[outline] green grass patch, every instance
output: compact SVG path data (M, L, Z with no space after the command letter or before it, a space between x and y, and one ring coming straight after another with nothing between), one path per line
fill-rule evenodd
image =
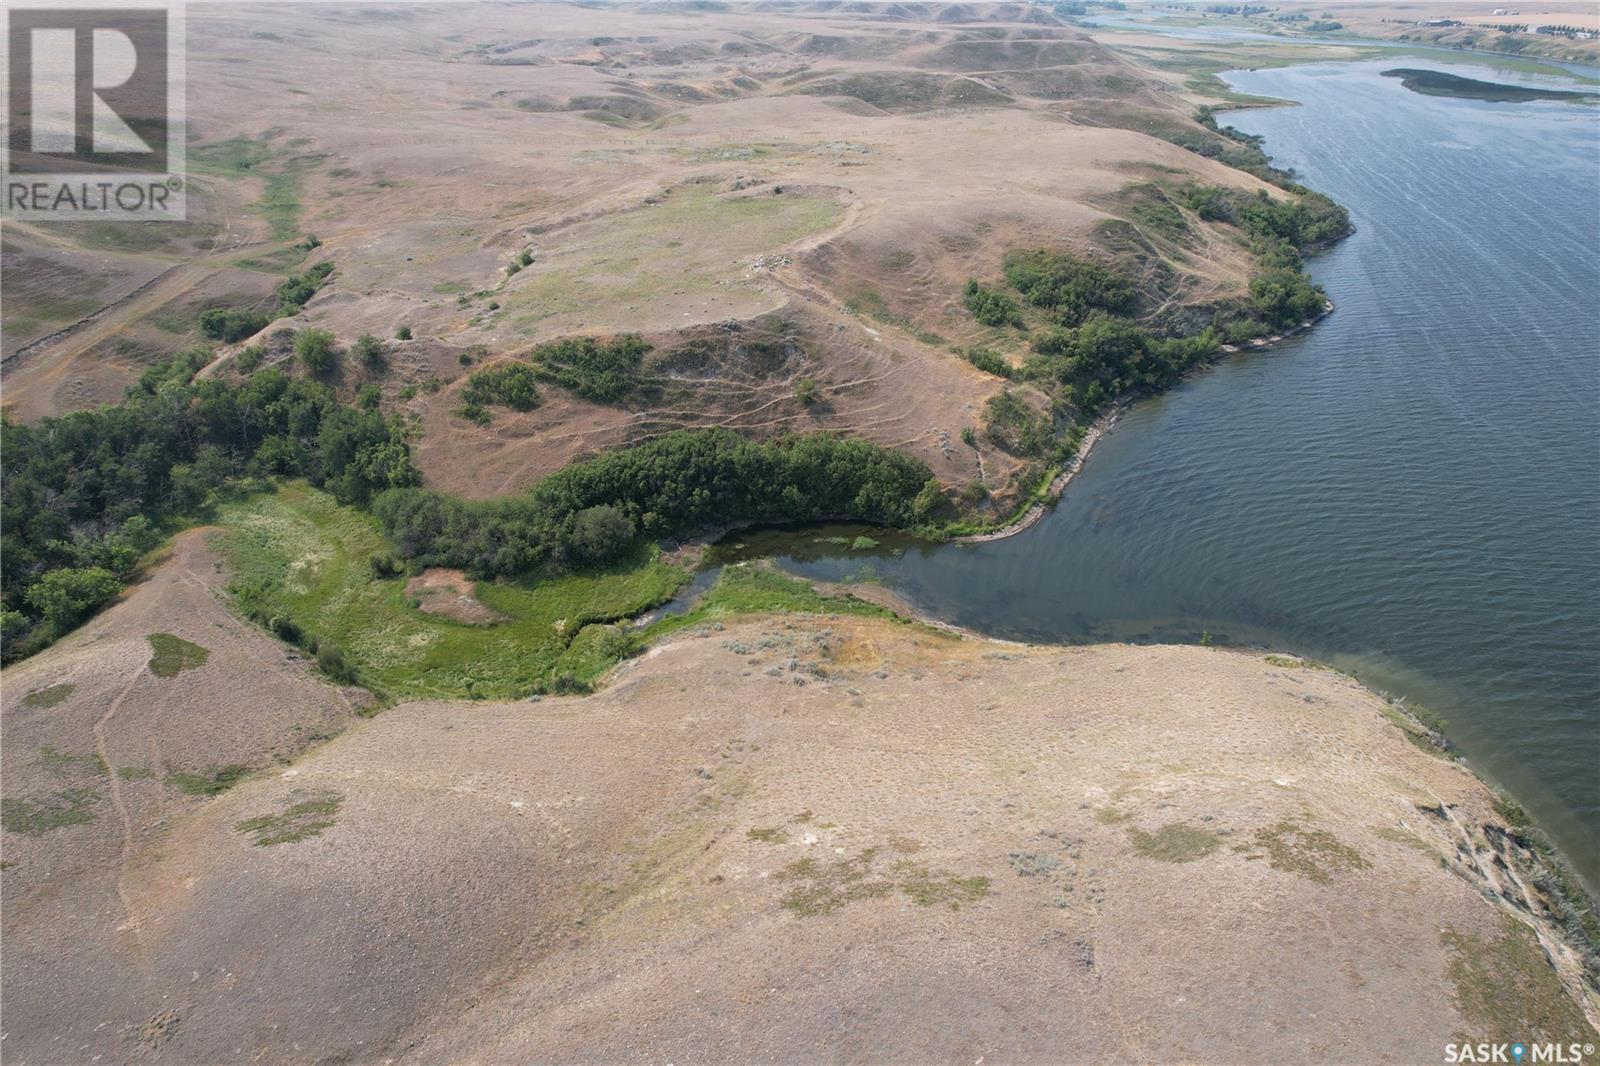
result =
M253 837L252 844L259 847L299 842L317 836L335 824L343 799L342 795L328 792L290 796L293 801L278 813L259 816L236 823L235 830Z
M0 800L0 827L6 831L24 835L37 836L64 827L90 823L95 817L93 805L101 799L100 794L91 789L75 788L56 791L48 800L41 802L9 797Z
M738 563L725 567L714 584L690 611L662 619L642 632L647 642L680 629L739 614L785 613L804 614L841 614L892 619L899 617L887 609L852 597L823 595L806 581L788 576L768 567L749 563Z
M292 238L298 231L299 214L301 209L299 176L291 170L267 176L261 198L258 202L258 209L269 224L273 237L280 240Z
M832 198L766 194L724 197L707 187L678 187L652 206L608 216L574 226L569 233L572 253L560 267L535 266L518 274L499 297L512 328L527 329L554 315L582 313L655 299L723 291L721 283L744 273L737 260L767 252L835 224L842 216L844 207Z
M919 906L944 905L953 911L984 898L990 889L990 878L982 876L964 877L903 859L881 872L876 869L876 861L883 849L874 846L856 856L825 863L806 857L789 864L776 874L778 880L791 886L780 901L782 906L800 917L826 916L857 900L886 897L898 892Z
M1268 858L1272 868L1290 872L1319 883L1330 883L1334 872L1367 868L1371 864L1353 848L1341 842L1331 833L1325 830L1309 828L1290 819L1256 830L1251 843L1236 845L1233 851L1244 853L1247 859Z
M74 754L60 751L51 746L42 746L40 750L40 762L47 771L58 776L67 776L81 772L100 773L105 772L105 765L97 754Z
M153 652L148 664L152 673L161 678L171 678L187 670L198 668L208 660L209 652L206 648L168 633L157 633L147 636Z
M1568 994L1532 930L1510 915L1502 915L1498 936L1482 937L1445 928L1440 940L1452 955L1446 969L1461 1013L1473 1030L1466 1035L1475 1040L1594 1044L1600 1037Z
M193 773L180 771L169 773L165 780L166 784L190 796L210 797L221 794L247 778L251 771L249 767L240 765L229 765L206 772Z
M46 709L54 707L66 700L76 687L68 682L45 687L31 692L24 696L22 700L23 706L35 709Z
M376 555L393 555L394 549L366 512L337 504L332 497L298 482L272 493L224 505L218 516L225 532L218 540L236 572L233 588L239 606L251 617L284 620L307 638L334 642L363 685L386 698L507 698L556 689L580 691L618 660L641 645L631 636L604 624L632 617L667 600L687 576L683 570L662 561L656 548L641 545L616 565L554 577L479 581L478 599L507 620L488 626L466 624L419 611L404 593L405 577L374 578L369 561Z
M1183 823L1171 823L1152 833L1135 828L1128 831L1135 851L1142 856L1164 862L1179 863L1194 861L1213 853L1220 847L1221 841L1217 834Z

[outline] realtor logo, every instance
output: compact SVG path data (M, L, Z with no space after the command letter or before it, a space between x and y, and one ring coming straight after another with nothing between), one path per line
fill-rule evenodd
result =
M0 171L4 180L3 217L29 221L128 221L177 220L185 217L184 145L183 14L180 4L135 0L124 7L56 0L32 4L19 0L4 7L5 111L8 125Z

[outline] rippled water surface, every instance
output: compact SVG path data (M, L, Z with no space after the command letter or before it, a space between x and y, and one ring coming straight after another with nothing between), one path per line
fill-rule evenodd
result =
M1310 334L1270 351L1233 358L1162 398L1137 406L1098 448L1055 512L1027 533L1000 543L877 554L796 557L794 535L772 545L793 568L818 577L845 577L866 566L929 611L991 633L1037 639L1220 637L1267 642L1331 660L1375 685L1436 710L1474 764L1533 808L1592 886L1600 883L1600 317L1600 113L1564 103L1495 104L1417 95L1379 74L1389 63L1341 63L1241 72L1229 79L1246 92L1305 102L1303 106L1236 113L1227 121L1264 137L1275 160L1350 207L1358 232L1311 267L1339 308ZM1409 61L1482 78L1485 71Z

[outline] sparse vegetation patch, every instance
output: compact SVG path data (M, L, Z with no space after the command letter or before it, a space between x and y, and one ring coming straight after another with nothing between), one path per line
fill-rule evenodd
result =
M250 768L242 765L231 765L204 772L173 772L168 774L165 780L166 784L188 795L206 797L218 795L244 780L250 774Z
M1247 859L1267 857L1272 868L1293 873L1319 883L1331 883L1335 872L1363 869L1371 865L1355 849L1343 843L1327 830L1310 828L1294 820L1285 820L1255 831L1251 843L1236 845L1234 850L1244 854Z
M883 873L874 869L882 848L869 847L856 856L823 863L808 857L792 862L777 874L779 880L794 885L781 900L782 906L801 917L828 915L850 903L869 898L884 898L899 891L918 906L944 905L953 910L982 899L989 892L990 878L982 876L964 877L907 860L895 861Z
M1458 1007L1473 1029L1468 1035L1474 1039L1498 1041L1551 1042L1559 1045L1593 1043L1600 1038L1566 991L1533 931L1511 915L1501 915L1499 935L1482 937L1445 928L1439 938L1451 954L1446 973L1453 986Z
M39 709L47 709L58 705L68 698L74 690L75 686L69 683L63 683L45 687L31 692L24 696L22 702L24 706Z
M1142 856L1164 862L1179 863L1194 861L1213 853L1220 847L1221 841L1217 834L1180 822L1166 825L1152 833L1136 828L1129 829L1130 839L1136 852Z
M280 812L256 817L238 822L235 826L236 831L250 835L254 846L271 846L298 842L318 836L334 825L343 802L343 796L330 792L293 794Z
M9 797L0 800L0 824L6 831L35 837L63 827L90 823L95 817L93 806L102 798L98 792L84 787L58 790L42 802Z
M187 670L198 668L208 660L209 652L206 648L168 633L157 633L147 636L153 652L148 664L152 673L161 678L171 678Z

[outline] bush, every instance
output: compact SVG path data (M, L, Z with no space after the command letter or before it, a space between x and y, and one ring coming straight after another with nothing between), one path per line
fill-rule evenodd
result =
M499 404L523 412L530 411L538 407L541 401L536 382L538 375L534 368L520 362L507 362L476 371L470 375L462 394L464 405L479 408L492 404Z
M287 643L297 646L301 645L306 637L297 623L287 616L278 615L271 618L267 626L275 636Z
M369 572L374 580L382 580L396 577L406 573L406 563L392 552L374 553L369 559Z
M375 498L373 511L401 554L418 565L463 567L480 576L521 573L543 567L559 570L571 564L578 513L601 506L615 509L640 532L653 538L688 535L730 521L809 521L831 516L902 527L917 520L911 504L931 475L925 464L863 441L813 434L757 442L723 429L678 431L577 464L544 478L525 496L481 502L466 501L423 490L394 491ZM596 514L588 520L615 533L621 526Z
M235 359L235 365L242 374L248 375L258 369L264 357L264 348L259 345L252 345L239 352Z
M242 340L260 331L272 320L269 316L259 312L235 309L210 308L200 313L199 326L201 333L209 339L232 343Z
M311 375L320 377L331 373L337 361L337 352L334 335L325 330L307 327L296 333L293 344L295 355Z
M196 350L146 370L121 404L20 424L0 416L0 596L0 608L21 614L30 636L20 643L6 637L6 655L30 650L78 621L116 591L119 582L172 525L194 519L210 494L236 478L246 483L276 475L303 477L345 502L362 503L378 490L414 485L417 480L403 426L377 413L339 404L328 386L273 369L258 370L242 382L222 377L194 379L207 354Z
M1048 451L1053 437L1049 416L1034 410L1022 401L1008 388L990 398L985 408L985 435L989 441L1002 450L1015 456L1031 458L1040 457Z
M1094 310L1123 315L1133 310L1138 297L1131 281L1114 271L1097 263L1042 250L1009 254L1005 259L1006 280L1031 303L1051 311L1065 325L1078 325Z
M817 403L819 396L817 381L810 378L801 378L795 383L794 397L804 406L809 407Z
M566 543L578 561L585 563L599 563L616 557L626 550L632 542L635 534L635 526L620 509L612 505L602 504L579 511L573 516L572 529Z
M27 590L25 598L28 605L37 610L47 624L62 632L69 629L117 594L121 587L121 581L115 573L100 567L62 568L46 572Z
M368 382L362 386L357 396L357 405L366 411L375 411L379 408L381 401L381 390L376 384Z
M1267 272L1252 279L1250 289L1253 305L1267 322L1276 327L1288 327L1313 318L1322 312L1326 298L1323 292L1302 272L1279 269Z
M541 379L558 385L585 399L598 403L615 404L637 392L640 385L638 374L644 356L652 347L636 334L624 334L605 340L589 337L571 338L537 347L529 355L529 359L537 368Z
M329 640L319 640L317 644L316 659L319 670L331 680L339 684L354 684L356 680L356 673L346 660L340 648Z
M280 314L287 316L296 314L326 282L334 269L331 263L324 262L313 266L303 273L288 278L277 287L276 294L280 304Z
M1014 369L1004 358L989 349L981 348L969 348L962 352L963 357L975 367L987 373L1008 379L1014 377Z
M413 335L410 327L402 325L396 330L395 339L404 341L412 339Z
M370 370L377 371L382 370L386 364L386 351L382 342L370 333L364 333L359 336L352 349L353 353L364 367Z
M983 287L974 279L969 279L964 290L964 305L982 325L994 327L1022 324L1020 309L1014 300L1003 294Z

